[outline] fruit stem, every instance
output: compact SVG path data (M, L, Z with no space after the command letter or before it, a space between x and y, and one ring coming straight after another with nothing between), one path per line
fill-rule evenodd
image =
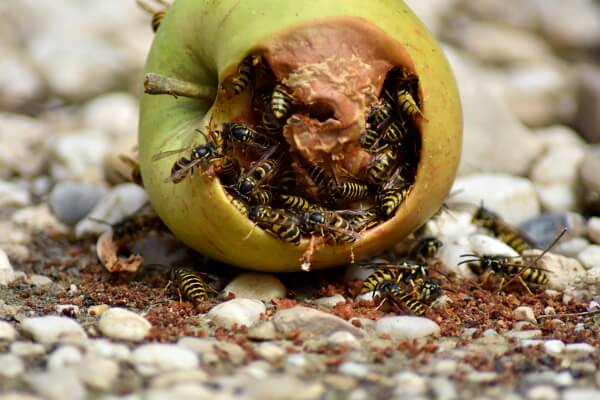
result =
M145 73L144 89L146 94L159 95L164 94L171 95L175 97L185 97L206 100L213 100L216 95L216 87L199 85L190 82L184 81L155 73Z

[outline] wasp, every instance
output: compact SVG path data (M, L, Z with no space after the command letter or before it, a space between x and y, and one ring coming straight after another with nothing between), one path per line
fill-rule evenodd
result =
M158 29L168 10L168 7L170 7L170 3L166 1L162 0L157 0L158 3L166 8L159 10L154 9L144 0L136 0L137 4L143 9L153 15L152 16L151 25L153 32L157 32Z
M251 169L246 173L240 177L235 187L235 193L245 199L252 198L257 192L262 194L271 193L265 189L260 187L262 184L267 182L277 173L282 158L282 154L276 158L270 158L278 147L279 146L275 146L262 155L260 159L256 161ZM270 199L273 196L269 195ZM264 204L262 201L260 203Z
M421 281L427 277L429 271L427 265L415 263L405 262L399 263L393 263L389 262L377 263L367 263L362 265L368 268L377 268L374 272L365 279L360 293L364 293L376 290L377 285L386 280L392 280L398 284L403 283L414 287L416 282Z
M276 186L278 190L285 191L289 191L293 189L296 184L296 177L294 172L292 168L286 167L288 168L282 168L278 174L277 178L277 182Z
M380 189L376 195L376 200L379 206L380 211L384 217L388 218L392 216L407 196L411 188L410 184L404 175L407 172L405 167L398 167L392 176Z
M181 297L185 298L195 303L200 303L208 301L208 292L212 290L205 281L200 273L183 267L172 267L171 272L171 279L175 284Z
M331 176L327 172L324 168L316 164L309 164L306 169L308 175L312 182L319 187L324 189L330 187L333 180Z
M358 232L365 230L368 230L378 225L381 221L379 211L376 207L372 207L361 212L360 214L353 217L350 222L352 229Z
M428 277L417 282L417 283L413 291L416 297L421 301L427 303L431 303L440 297L442 293L443 288L438 280L434 278Z
M175 161L171 169L171 173L169 177L165 179L165 183L170 182L177 184L184 180L187 176L192 174L195 168L199 166L206 172L211 164L215 161L223 157L222 149L223 143L221 136L217 134L213 135L211 141L206 134L200 130L196 129L206 140L205 144L191 147L191 152L189 157L182 157ZM161 152L153 156L152 160L157 161L169 156L183 152L190 149L186 148Z
M371 128L369 126L361 136L359 140L362 147L368 150L372 150L377 147L379 142L382 138L382 131L377 129ZM380 146L379 149L380 149L386 146Z
M242 200L238 198L227 192L226 191L226 196L230 202L241 214L246 215L248 214L248 207L246 203Z
M302 214L300 222L300 228L303 233L309 235L313 235L317 234L325 238L333 243L353 243L360 237L352 228L349 222L337 213L335 212L320 210L312 210Z
M242 61L238 67L236 75L232 78L231 82L233 89L234 94L238 95L244 91L249 84L252 78L253 70L254 56L248 56Z
M287 194L279 194L279 201L282 207L296 211L302 212L306 212L316 208L317 206L313 203L305 198L300 196Z
M234 123L223 123L223 135L234 143L248 145L262 150L266 150L278 143L274 138L262 133L258 132L255 130L242 124Z
M352 200L361 200L366 198L370 195L370 191L368 185L359 182L345 181L346 182L336 183L333 179L330 182L329 188L333 197L337 199Z
M417 102L410 92L406 89L399 89L397 92L397 105L399 109L399 112L409 116L413 117L418 114L422 115L422 113Z
M406 290L393 280L384 280L379 282L376 289L382 299L378 307L382 305L386 302L390 303L396 310L405 310L416 315L424 315L426 308L425 306L412 290Z
M372 184L380 184L389 179L394 172L399 160L399 153L396 146L391 146L375 155L369 164L366 171L367 181Z
M518 252L518 253L522 253L526 250L531 248L531 241L521 232L507 223L497 214L486 208L481 204L472 217L472 222L477 225L491 232L496 237Z
M393 117L394 109L393 104L383 97L380 104L375 106L371 107L367 115L367 120L372 126L377 125L384 123L388 121Z
M289 91L287 87L282 84L278 83L275 87L272 93L270 101L270 105L271 111L273 115L277 120L281 120L285 118L290 114L293 103L294 104L295 100Z
M118 173L121 177L136 184L141 187L143 187L143 179L142 179L140 166L138 161L124 154L119 154L119 158L123 163L128 165L131 168L129 177L123 176L123 174Z
M219 177L222 183L227 186L232 185L238 180L240 173L240 168L237 160L231 157L227 156L223 156L222 161L221 168L219 173Z
M420 262L426 262L435 258L440 249L443 245L442 241L432 236L428 236L422 238L415 244L410 253L410 257Z
M297 219L293 216L282 210L274 209L265 205L258 205L250 207L248 214L248 218L256 223L260 227L278 238L295 245L299 245L301 240L301 233Z
M389 123L386 127L382 134L382 139L388 142L392 143L396 143L400 142L405 139L408 134L408 129L405 122L402 120L394 120Z
M254 110L261 115L261 120L262 126L267 134L271 135L271 136L280 134L282 130L283 126L282 122L277 119L273 113L271 107L271 95L267 92L264 91L259 93L255 97L255 103Z

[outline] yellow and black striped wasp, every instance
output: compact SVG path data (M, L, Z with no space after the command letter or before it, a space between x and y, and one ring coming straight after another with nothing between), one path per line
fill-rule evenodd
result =
M284 155L283 151L275 157L272 157L280 146L275 145L261 156L248 171L241 175L233 190L235 194L252 204L267 204L273 202L273 196L270 190L272 187L266 185L279 173Z
M382 185L376 195L376 200L378 204L381 214L386 218L393 216L398 208L406 198L410 190L412 183L407 177L409 169L406 165L399 166L390 179Z
M222 136L230 142L235 144L249 146L264 151L280 143L279 141L272 137L263 133L257 131L243 124L227 122L223 124Z
M334 244L343 243L353 243L360 238L360 234L354 231L349 221L340 215L340 212L321 210L310 210L302 214L300 221L300 228L303 234L311 236L319 236L323 237L328 241ZM352 213L355 210L348 210Z
M484 207L483 202L475 212L472 218L473 224L481 227L487 230L494 236L514 249L519 253L522 253L526 250L532 248L532 243L531 239L527 238L524 233L508 224L496 213Z
M439 251L443 246L443 242L437 238L432 236L426 236L419 239L411 249L410 252L409 257L423 263L427 263L436 258Z
M153 156L151 161L158 161L163 159L185 151L190 151L190 155L186 157L181 157L175 161L171 169L171 173L169 177L165 179L165 183L170 182L177 184L184 180L187 176L192 174L195 169L199 166L206 173L214 162L224 158L223 149L223 141L221 136L216 132L211 132L210 139L205 133L198 129L195 130L204 137L206 143L201 145L193 145L189 147L174 150L164 151Z
M531 257L516 256L516 257L495 254L489 255L464 254L460 257L471 257L460 262L459 265L466 264L475 275L484 276L482 287L493 274L501 277L499 291L516 279L530 294L533 294L530 289L528 284L544 286L549 282L548 271L542 268L537 266L537 262L557 243L567 230L565 228L554 240L539 256ZM527 262L527 257L533 260Z
M160 25L167 13L168 9L171 5L169 1L163 0L154 0L162 7L158 8L152 7L147 0L135 0L138 6L152 15L151 25L153 32L157 32Z
M403 284L414 287L416 282L424 279L428 276L429 268L427 265L406 260L399 262L390 262L386 261L361 263L360 265L367 268L376 270L364 280L361 293L366 293L375 290L378 284L384 281L391 280L399 284Z
M295 245L299 245L301 240L301 233L297 217L281 209L275 209L266 205L257 205L250 207L248 213L248 218L254 222L261 228L265 230L274 236L284 241Z

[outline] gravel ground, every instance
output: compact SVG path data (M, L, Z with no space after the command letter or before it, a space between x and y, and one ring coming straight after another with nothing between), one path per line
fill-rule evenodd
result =
M576 400L600 399L600 179L600 119L600 7L598 1L518 0L440 0L408 2L441 40L457 76L465 113L465 141L460 173L448 203L451 210L429 221L421 234L437 236L444 244L430 268L445 290L421 318L378 306L370 295L360 295L362 280L372 271L354 266L307 273L277 275L250 273L211 261L182 246L145 207L143 227L117 242L122 265L145 262L137 272L109 273L103 263L111 227L97 219L114 223L141 209L147 201L144 191L122 178L130 170L117 156L131 153L135 142L142 66L152 39L149 15L136 7L134 0L16 0L0 4L0 14L6 23L0 28L0 277L0 400L17 399L381 399L485 399ZM474 226L465 204L481 202L530 235L542 250L566 227L569 231L540 261L551 279L547 287L533 287L531 295L516 281L499 292L497 282L483 283L458 264L462 253L512 253L505 245ZM187 301L170 282L170 264L192 267L207 273L210 301L197 304ZM412 244L411 239L389 250L400 255Z

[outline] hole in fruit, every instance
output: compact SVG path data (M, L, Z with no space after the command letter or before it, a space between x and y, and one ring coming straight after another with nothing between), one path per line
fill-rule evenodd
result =
M326 103L316 102L318 103L313 104L308 107L307 111L309 118L316 120L320 122L324 122L330 119L335 119L335 111L331 105Z

